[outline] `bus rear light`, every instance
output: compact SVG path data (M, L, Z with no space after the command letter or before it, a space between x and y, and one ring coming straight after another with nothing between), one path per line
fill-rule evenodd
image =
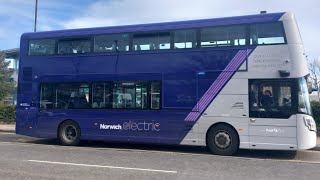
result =
M313 119L305 118L304 119L305 125L307 126L310 131L316 131L316 125Z

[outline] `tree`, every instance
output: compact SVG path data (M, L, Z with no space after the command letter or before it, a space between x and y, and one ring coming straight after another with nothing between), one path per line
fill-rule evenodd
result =
M318 90L319 88L319 84L320 82L318 77L320 74L320 65L317 59L314 59L313 61L309 63L309 68L310 74L309 79L311 80L312 86L317 88Z
M0 101L3 101L9 94L13 92L14 88L14 80L12 79L13 69L9 68L10 62L7 62L5 59L5 53L2 51L0 51Z

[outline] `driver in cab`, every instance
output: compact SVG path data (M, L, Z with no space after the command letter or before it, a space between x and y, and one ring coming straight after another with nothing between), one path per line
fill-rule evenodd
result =
M269 90L265 90L264 93L261 98L261 104L265 107L271 107L274 103L273 97L271 91Z

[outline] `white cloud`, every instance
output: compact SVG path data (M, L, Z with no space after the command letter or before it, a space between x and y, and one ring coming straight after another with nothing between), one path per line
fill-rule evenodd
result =
M1 2L6 0L0 0L0 4L1 4L0 9L0 16L4 16L10 19L11 18L14 16L16 16L22 18L26 18L31 19L33 18L33 14L28 12L33 10L31 8L35 7L34 6L34 1L27 0L27 1L16 0L12 0L4 2Z
M152 22L157 22L193 19L232 16L251 14L256 14L260 12L260 10L267 10L271 12L280 12L292 9L295 5L291 0L283 0L280 2L276 0L271 0L267 2L255 1L222 0L192 0L190 1L182 0L116 0L110 1L98 0L82 12L80 12L81 15L70 20L65 24L65 28L91 27L96 26L104 26L124 24L132 24ZM289 2L291 6L287 6ZM295 6L299 8L301 6Z
M235 15L239 14L239 11L229 11L224 8L220 8L217 6L217 1L207 0L194 1L176 0L164 0L160 1L148 0L120 0L118 1L98 1L90 6L82 13L83 15L75 18L65 23L65 28L93 27L96 26L106 26L124 24L132 24L169 21L204 18L224 16L225 15ZM253 13L252 9L250 13ZM236 4L241 4L236 2Z
M75 19L64 23L64 27L67 29L81 28L90 27L97 27L109 25L108 26L116 25L118 24L114 21L106 19L101 18L89 17L84 17L80 19Z
M35 0L0 0L0 23L1 21L0 30L0 49L16 48L19 47L19 42L21 34L25 32L32 32L34 28L34 20ZM54 1L50 0L39 0L38 9L38 30L42 31L46 30L61 29L63 28L62 21L57 18L56 14L63 14L66 10L75 10L76 6L71 3L67 2L63 2L63 6L61 6L62 0L58 0Z
M256 14L263 10L270 12L278 12L293 11L296 15L306 50L310 58L317 58L320 54L320 50L317 39L318 30L320 29L319 13L320 1L316 0L293 1L291 0L270 0L266 1L256 0L158 0L97 0L93 1L87 0L75 3L79 1L47 0L39 0L39 13L38 30L68 29L75 28L106 26L147 23L207 18L224 17L251 14ZM6 19L4 26L0 26L0 48L5 47L14 48L18 46L19 37L22 32L29 32L33 30L34 7L34 0L0 0L0 17ZM82 4L90 4L86 7Z

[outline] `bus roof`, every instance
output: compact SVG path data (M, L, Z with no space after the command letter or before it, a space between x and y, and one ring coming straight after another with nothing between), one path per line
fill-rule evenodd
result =
M148 24L126 25L122 26L102 27L91 28L73 29L63 30L49 31L37 32L25 33L22 35L22 39L27 38L27 39L50 38L68 36L83 36L95 34L121 33L152 31L161 31L179 29L191 28L211 26L219 26L228 25L243 24L254 23L279 21L279 19L286 13L282 12L280 13L275 13L261 14L241 16L229 17L217 18L196 20L180 21L172 22L152 23Z

